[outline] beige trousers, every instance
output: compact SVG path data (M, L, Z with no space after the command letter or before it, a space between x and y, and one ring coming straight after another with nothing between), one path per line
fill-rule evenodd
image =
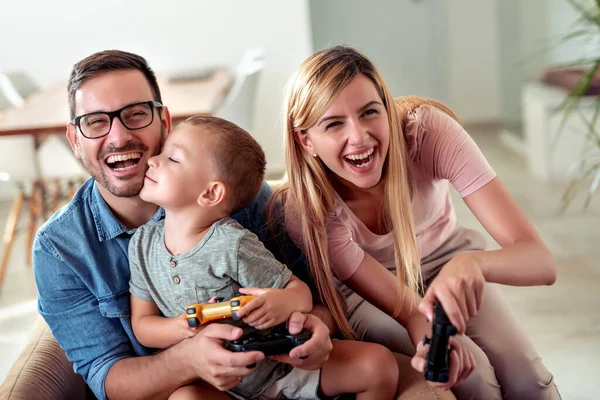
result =
M465 336L461 338L462 342L473 354L477 365L472 375L465 381L452 389L458 400L477 399L491 400L496 399L561 399L554 382L552 374L547 371L530 341L521 329L509 307L495 284L486 283L484 291L482 306L477 316L469 321ZM389 316L344 287L343 291L346 296L349 320L360 340L378 343L386 346L392 351L410 356L414 355L415 349L405 329ZM459 252L481 250L485 247L485 240L478 232L459 227L450 238L435 252L422 260L423 276L427 287L442 267Z

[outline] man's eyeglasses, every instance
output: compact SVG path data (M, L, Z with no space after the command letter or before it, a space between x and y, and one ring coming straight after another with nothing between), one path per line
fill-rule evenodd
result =
M84 137L91 139L96 139L108 135L110 131L115 117L129 130L135 130L142 129L152 124L154 117L154 109L163 107L161 103L157 101L149 101L132 104L111 112L96 112L82 115L77 117L73 120L73 124L77 127Z

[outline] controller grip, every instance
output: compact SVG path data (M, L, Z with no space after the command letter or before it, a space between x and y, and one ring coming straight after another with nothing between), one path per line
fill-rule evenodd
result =
M450 337L456 334L457 330L450 322L441 304L438 302L435 307L432 328L432 335L431 339L425 336L423 343L430 345L426 361L425 374L425 379L429 381L440 382L448 382L449 378L449 343Z

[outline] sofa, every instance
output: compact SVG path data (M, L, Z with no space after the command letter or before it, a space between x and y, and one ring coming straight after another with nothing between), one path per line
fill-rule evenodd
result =
M96 398L87 388L81 376L74 373L72 363L68 361L64 352L54 338L48 326L39 314L25 346L0 386L0 400L31 400L64 399L75 400Z

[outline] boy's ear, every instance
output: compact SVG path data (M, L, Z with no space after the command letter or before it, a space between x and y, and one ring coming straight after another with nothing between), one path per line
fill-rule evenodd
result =
M314 152L313 151L312 145L310 141L306 132L307 131L300 131L296 130L295 132L294 130L294 138L297 143L306 151L310 153Z
M200 206L207 207L212 207L222 203L225 199L226 193L226 188L223 182L215 181L217 182L210 182L205 190L198 197L197 201Z

